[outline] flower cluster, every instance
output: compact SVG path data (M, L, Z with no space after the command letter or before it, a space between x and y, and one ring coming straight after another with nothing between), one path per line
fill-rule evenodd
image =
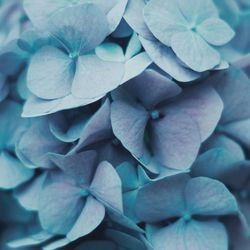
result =
M248 250L250 245L250 43L248 32L250 24L250 3L246 0L0 0L0 249L55 250L232 250Z

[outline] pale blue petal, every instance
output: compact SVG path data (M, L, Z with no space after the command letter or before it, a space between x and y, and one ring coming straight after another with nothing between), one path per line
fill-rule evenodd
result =
M109 209L108 208L107 213L111 220L112 221L124 227L124 228L131 229L136 232L143 233L144 233L144 230L139 227L135 222L128 217L124 215L119 211L112 209L113 210Z
M150 125L150 144L152 149L153 155L165 166L174 169L181 170L185 170L191 167L197 156L200 147L201 141L199 129L195 121L188 115L184 112L180 112L178 109L170 108L165 110L165 114L163 118L158 119L152 121Z
M225 227L222 223L215 220L211 221L200 222L195 220L194 220L187 224L186 229L185 236L187 249L194 250L192 249L215 250L227 250L228 248L228 239L227 232Z
M26 100L28 98L29 92L27 85L27 70L24 70L19 77L17 83L17 91L19 95L22 98L20 99Z
M198 24L209 18L214 17L218 17L219 15L217 8L212 0L205 0L201 1L197 0L176 0L176 6L178 2L180 10L190 24L194 24L192 23Z
M200 131L201 137L202 142L206 140L213 132L217 125L221 117L224 105L219 95L214 88L208 85L203 86L191 88L183 92L183 94L179 96L179 99L173 104L175 108L179 108L181 112L185 112L197 122Z
M191 221L186 224L183 220L179 220L179 221L161 229L157 230L152 236L153 246L155 250L161 250L169 248L172 250L201 250L228 250L228 239L226 230L223 224L219 222L215 221L205 221L207 222Z
M173 35L171 39L171 46L176 55L188 66L194 71L201 72L212 69L219 64L221 59L219 54L216 50L206 43L203 38L191 31L187 31L185 32L180 32Z
M250 148L250 119L245 119L247 120L242 120L227 124L224 125L222 130L239 142L240 142L245 146L248 148Z
M197 27L197 32L209 43L216 46L220 46L225 44L227 43L234 37L235 33L232 29L227 23L222 20L218 18L211 18L207 19L199 25Z
M79 57L77 63L76 72L72 86L72 92L73 96L84 99L91 99L104 96L105 94L119 86L121 82L124 72L124 63L105 61L101 60L100 58L93 54L83 56Z
M200 155L195 162L192 167L192 175L195 176L204 176L216 179L223 180L223 175L225 175L233 169L235 164L239 161L238 160L231 152L226 149L221 147L216 147L218 148L213 148Z
M54 47L49 46L45 46L36 53L32 58L28 69L27 78L27 85L30 91L37 96L44 99L54 99L63 97L69 94L71 89L71 85L74 74L73 68L73 62L65 53L58 49Z
M147 39L154 39L153 35L149 29L148 28L144 20L143 15L143 9L145 6L145 1L143 0L138 0L136 1L132 0L128 0L128 2L124 16L125 19L132 29L141 36Z
M76 154L61 155L57 154L50 154L50 159L61 169L69 176L71 176L77 183L79 185L83 187L89 186L91 179L92 181L94 171L97 163L97 155L95 151L90 150L88 151L84 151L80 153Z
M133 106L122 101L114 101L111 106L111 120L113 131L115 135L122 143L125 148L133 154L140 158L143 154L144 148L144 134L148 119L149 119L149 115L143 107L138 105L137 106Z
M187 30L188 23L181 11L178 5L175 1L171 0L166 1L164 0L150 0L146 5L143 11L145 21L150 30L158 40L167 46L171 46L171 39L173 35L178 32L183 32Z
M171 250L175 250L182 249L188 250L185 245L184 237L185 223L183 220L178 220L178 221L163 228L154 230L151 233L151 229L149 232L150 235L147 237L151 239L153 247L156 250L161 250L166 249L171 246Z
M51 182L45 185L39 199L39 216L40 222L42 226L47 232L57 234L67 234L74 224L83 208L83 200L81 200L81 189L73 185L72 184L72 179L70 179L65 175L58 172L53 173L57 179L55 179Z
M122 213L123 209L122 200L122 192L121 181L116 171L110 163L103 161L98 166L93 180L90 186L91 194L95 196L96 199L100 201L103 205L107 207L107 209L110 209L118 211Z
M125 11L125 9L127 5L128 0L117 0L119 1L114 1L117 3L113 6L112 10L111 8L107 14L107 21L108 19L110 33L114 31L118 26L122 18Z
M48 21L47 23L48 18L58 11L59 9L64 8L67 6L67 1L69 6L69 1L67 0L58 0L54 1L46 0L42 1L38 0L24 0L23 6L25 11L35 27L39 29L46 29L48 26Z
M103 221L105 214L105 208L100 202L93 198L93 197L89 196L86 201L86 202L82 211L71 230L67 233L67 238L71 241L73 241L79 238L88 234L98 227L99 224Z
M245 154L241 146L238 142L235 141L231 138L223 134L224 133L217 132L211 137L207 140L203 147L204 152L205 151L214 148L224 148L234 155L235 158L239 161L244 161L245 159Z
M183 191L189 178L187 175L178 175L173 177L169 177L159 181L154 182L145 186L139 191L136 203L136 213L139 219L151 223L158 222L169 218L181 216L185 211L185 204L183 195Z
M59 140L53 135L49 129L48 124L48 118L41 118L34 121L31 125L22 135L20 139L17 143L18 155L21 156L21 159L24 159L24 164L27 161L35 167L51 167L52 165L50 160L48 154L52 152L55 153L64 153L67 149L67 145Z
M61 101L61 99L48 100L41 99L37 97L34 95L29 95L29 96L23 107L23 110L22 117L34 117L46 115L52 113L60 103Z
M33 117L42 116L57 112L58 111L70 109L87 105L96 101L100 99L102 97L98 97L94 99L85 99L77 98L72 95L69 95L65 97L60 99L46 100L39 98L33 95L30 95L28 99L25 103L23 109L22 117Z
M234 197L221 182L205 177L197 177L190 180L187 185L185 189L185 195L187 204L187 208L190 213L194 215L220 215L237 214L239 210L238 211L238 206L235 198Z
M95 48L95 52L97 56L101 59L105 61L122 62L124 62L125 59L122 47L120 45L113 43L102 43L102 44Z
M125 193L123 193L123 200L124 214L127 216L136 223L139 223L140 221L136 215L135 210L135 206L138 192L139 188Z
M124 85L124 89L128 90L130 95L132 95L142 103L147 110L152 110L159 104L164 101L170 100L180 94L182 90L176 83L164 75L154 70L150 69L146 69L143 73L138 76L134 78Z
M27 181L32 177L34 173L32 169L26 168L25 168L21 162L6 152L0 152L0 173L1 171L0 178L0 188L7 189L12 189Z
M78 0L74 1L70 0L57 0L53 1L47 0L42 1L38 0L25 0L24 3L24 8L27 14L36 28L42 29L46 29L48 26L48 19L60 10L71 7L76 6L78 6L87 3L93 3L98 5L105 13L113 6L116 1L110 1L106 4L105 4L100 0Z
M84 128L77 144L72 151L75 152L80 150L84 147L88 145L96 143L102 140L108 139L112 137L112 131L110 117L110 101L107 99L103 104L92 116L88 121L85 126Z
M214 0L214 2L219 11L220 17L228 23L232 27L236 27L239 21L239 7L237 2L239 2L240 1L228 0Z
M127 60L130 59L140 52L142 48L142 46L137 34L135 33L134 32L130 39L128 45L126 49L125 56Z
M49 240L53 237L53 235L46 232L46 231L42 231L36 234L31 235L25 238L15 240L8 243L8 247L13 248L18 248L32 246L40 245L40 244L45 242Z
M176 56L171 49L166 46L162 45L160 42L147 40L141 37L140 38L140 42L141 41L143 46L150 57L153 61L155 63L163 70L176 80L182 82L187 82L192 81L200 77L200 74L189 69L185 67L181 64Z
M31 180L27 183L26 183L17 189L15 191L14 195L18 200L21 205L27 210L35 211L38 210L39 198L39 196L42 190L45 179L47 175L47 174L45 171L44 173L37 177Z
M124 192L129 191L134 189L137 188L138 184L138 178L137 174L136 169L133 165L127 162L125 162L116 167L116 170L122 182L123 193Z
M96 5L92 4L82 4L84 5L75 6L60 10L51 17L49 22L48 31L60 42L66 47L69 53L72 53L72 55L77 55L85 53L90 51L100 44L105 39L109 32L108 23L105 15Z
M125 73L122 80L122 83L124 83L142 73L146 68L152 64L152 61L146 52L143 52L133 57L125 62Z
M224 103L224 108L222 116L222 120L221 123L228 123L237 120L242 120L250 117L250 112L249 108L250 102L250 80L244 72L239 69L233 67L229 67L231 68L227 70L217 74L209 80L215 87L220 96Z

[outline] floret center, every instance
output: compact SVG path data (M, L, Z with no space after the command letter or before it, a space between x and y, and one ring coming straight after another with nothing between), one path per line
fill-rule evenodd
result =
M161 118L160 117L160 112L158 110L154 110L150 112L150 117L154 120Z

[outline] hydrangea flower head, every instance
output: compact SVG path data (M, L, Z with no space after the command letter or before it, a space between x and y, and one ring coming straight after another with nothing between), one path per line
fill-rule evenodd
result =
M229 42L234 37L234 32L226 22L219 18L218 10L212 0L200 1L172 1L154 0L146 1L141 0L139 1L130 1L125 14L125 18L130 25L139 33L143 46L155 63L174 78L180 81L186 82L196 79L200 76L199 72L203 72L218 67L225 67L225 63L219 52L216 48ZM136 16L135 10L140 11L140 15Z

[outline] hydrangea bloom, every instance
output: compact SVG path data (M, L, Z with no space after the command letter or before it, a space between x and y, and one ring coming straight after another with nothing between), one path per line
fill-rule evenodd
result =
M0 0L0 214L0 249L55 250L203 250L248 250L250 242L250 132L250 63L248 30L250 4L244 0L44 0Z
M148 223L156 223L164 220L178 218L174 222L162 227L158 226L148 229L149 238L151 239L154 249L163 249L168 246L172 249L219 249L227 249L227 236L225 227L220 222L215 220L216 217L231 214L238 214L238 209L237 202L233 196L225 187L222 183L205 177L200 177L189 179L189 176L185 176L172 177L168 180L164 179L156 183L150 184L139 191L136 210L137 214L140 218ZM206 220L199 219L199 217L207 217ZM157 191L157 197L155 194Z
M127 149L144 165L151 171L157 174L166 174L167 169L184 170L189 168L197 156L200 145L213 131L220 117L223 106L223 104L219 96L213 88L208 86L195 87L181 93L181 88L175 83L157 72L148 70L129 82L114 95L114 101L111 107L111 120L114 133ZM150 90L152 94L146 93Z
M130 0L125 16L128 23L140 34L142 43L145 49L156 64L178 81L190 81L199 77L199 72L213 69L221 64L223 60L219 53L214 46L221 46L233 39L234 33L230 26L221 19L219 17L218 11L212 0L200 1L171 1L157 0L143 1L145 0L135 1Z

